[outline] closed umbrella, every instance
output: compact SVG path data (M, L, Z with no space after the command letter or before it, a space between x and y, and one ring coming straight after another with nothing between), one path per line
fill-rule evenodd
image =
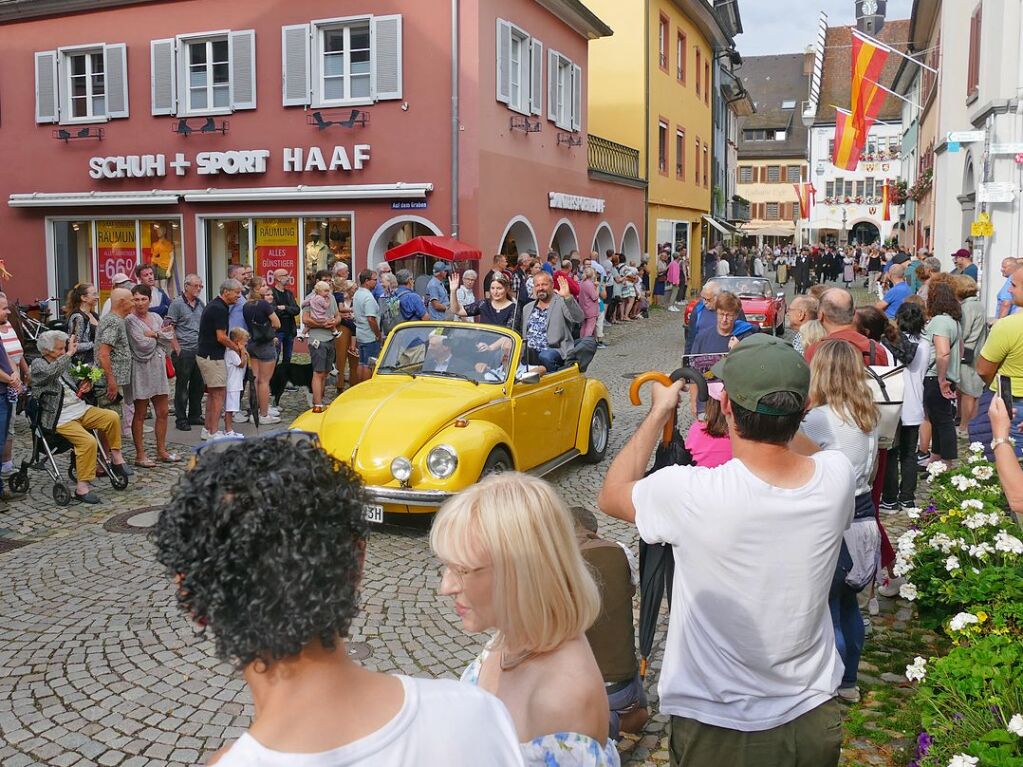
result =
M666 589L670 603L674 564L672 549L668 544L648 544L641 539L639 547L640 557L640 594L639 645L641 656L640 675L645 677L656 631L660 608ZM677 417L674 413L665 428L655 454L654 463L648 474L671 465L691 465L692 458L677 427ZM639 391L646 382L653 381L669 386L676 381L684 379L696 385L698 389L698 401L705 403L708 397L707 384L703 375L693 368L686 367L675 370L670 376L657 372L647 372L635 378L630 387L630 401L635 405L641 405Z

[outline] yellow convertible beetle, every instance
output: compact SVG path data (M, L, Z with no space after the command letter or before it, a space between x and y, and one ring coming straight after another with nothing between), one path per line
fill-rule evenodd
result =
M383 521L383 513L433 513L445 500L490 473L513 469L541 476L579 456L596 464L606 455L612 418L609 392L599 380L587 378L574 361L555 373L521 365L523 341L514 331L496 326L449 322L413 322L400 325L388 337L371 379L342 393L323 413L306 412L295 420L290 428L317 434L324 449L356 470L366 484L369 521Z

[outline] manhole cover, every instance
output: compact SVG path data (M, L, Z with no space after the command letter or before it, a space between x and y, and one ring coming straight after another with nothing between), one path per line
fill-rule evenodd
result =
M140 508L114 516L105 522L103 526L106 531L114 533L133 534L146 534L155 525L159 515L165 507L161 505Z
M369 645L361 642L349 642L347 645L347 652L349 657L355 660L362 660L368 657L371 653Z
M29 545L33 541L4 538L0 538L0 554L8 552Z

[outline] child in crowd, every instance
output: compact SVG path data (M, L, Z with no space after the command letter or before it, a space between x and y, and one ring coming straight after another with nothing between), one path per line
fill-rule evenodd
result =
M334 316L331 310L332 306L332 289L330 283L321 280L315 283L313 292L302 305L303 310L308 310L311 317L318 322L329 322ZM335 338L341 334L335 327L333 334Z
M732 459L732 451L727 422L723 413L720 402L723 395L723 383L718 381L708 383L709 398L706 406L705 419L694 421L685 439L685 445L692 455L695 465L702 467L711 468L722 465Z
M225 436L234 437L242 437L243 435L233 430L233 420L234 414L241 411L240 403L247 370L248 355L243 359L241 355L233 349L227 348L224 359L227 370L227 388L224 417L225 427ZM244 327L235 327L230 330L229 335L230 340L239 344L244 348L249 340L249 334Z

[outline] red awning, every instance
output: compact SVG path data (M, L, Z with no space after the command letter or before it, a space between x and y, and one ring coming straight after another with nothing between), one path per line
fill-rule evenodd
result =
M389 250L384 254L387 262L418 255L422 255L439 260L450 261L461 261L466 260L477 261L481 260L481 251L456 239L442 236L419 236Z

